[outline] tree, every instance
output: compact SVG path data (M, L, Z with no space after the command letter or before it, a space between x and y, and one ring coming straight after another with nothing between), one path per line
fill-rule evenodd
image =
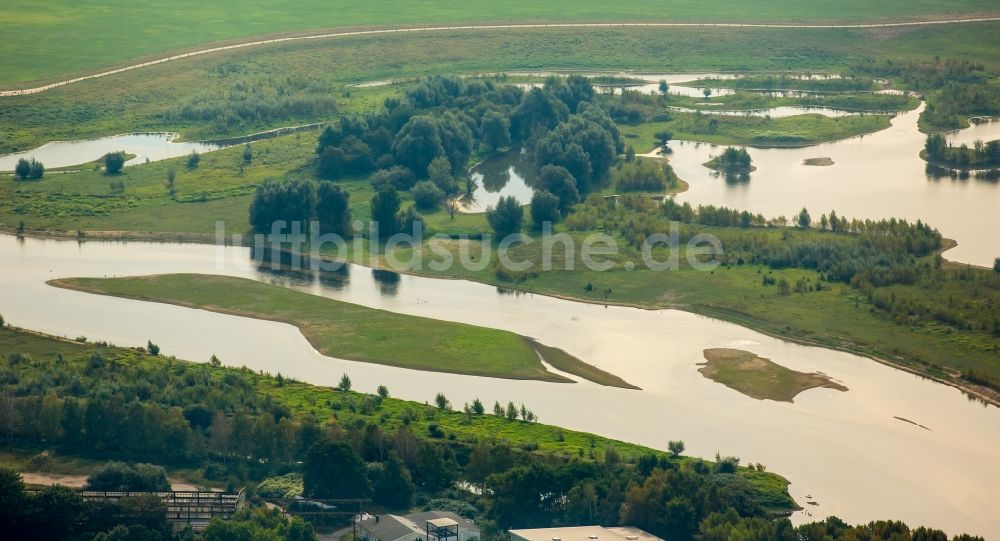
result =
M505 415L508 421L512 421L516 420L518 416L518 411L516 405L511 401L509 401L506 407Z
M483 404L479 398L475 398L471 407L474 414L478 415L482 415L486 412Z
M337 388L342 391L346 392L351 390L352 382L348 374L344 373L341 378Z
M446 156L438 156L432 160L428 167L428 178L441 190L448 195L459 191L452 172L452 166L449 160Z
M126 156L125 155L124 151L118 151L116 152L112 152L105 155L105 170L107 174L112 175L119 174L124 166Z
M660 80L659 83L658 89L662 96L668 94L669 90L669 86L667 81L665 80Z
M349 205L350 192L331 182L320 182L316 192L316 204L315 213L322 233L334 233L346 239L352 232L351 220L351 211Z
M146 349L149 354L153 356L158 356L160 352L160 347L150 341L148 341Z
M505 417L505 411L503 407L497 400L494 405L493 410L494 415L501 418Z
M390 395L388 388L384 385L379 385L377 389L377 394L382 398L388 398Z
M200 163L201 157L199 153L195 150L192 150L191 154L188 157L187 162L187 166L189 169L193 169L197 168Z
M374 492L373 499L375 503L394 509L408 509L412 504L414 488L411 474L395 452L389 458L374 485Z
M480 122L480 137L483 144L489 149L494 152L502 148L511 146L510 123L510 119L500 112L491 110L484 114Z
M541 168L538 179L538 185L541 190L544 190L556 196L559 201L559 211L564 216L568 215L573 205L577 203L580 199L580 194L577 188L576 182L571 173L564 167L560 166L546 165Z
M541 229L546 222L553 224L560 221L559 198L554 195L550 192L543 190L539 190L534 192L530 205L530 211L533 225L535 229Z
M18 178L22 180L26 180L29 176L31 169L31 162L24 158L20 158L15 167L15 174Z
M331 499L344 498L364 498L370 494L371 488L367 475L365 464L347 443L324 440L313 445L307 452L303 466L303 494L308 497Z
M436 208L445 198L445 192L437 186L434 182L428 181L420 181L411 189L411 194L417 207L424 210Z
M40 162L36 160L32 159L30 163L30 168L28 176L29 179L36 180L41 179L44 175L45 169L44 165Z
M663 131L659 131L654 134L654 136L661 146L666 146L673 137L673 132L665 130Z
M383 186L375 193L370 202L371 218L378 228L378 235L380 239L385 239L399 231L400 225L399 215L400 202L398 193L394 187L390 186Z
M994 259L993 269L996 274L1000 274L1000 257L998 257ZM0 327L2 327L2 321L3 323L2 317L0 317Z
M299 222L307 225L314 213L316 202L316 191L313 183L305 180L270 180L257 187L249 209L249 221L255 231L262 233L270 233L273 223L280 220L288 222Z
M166 179L168 191L172 196L175 192L176 171L174 167L170 165L166 172Z
M442 393L437 393L435 400L435 404L439 410L446 410L450 409L450 404L446 396Z
M247 143L244 148L243 157L243 162L246 164L251 164L253 160L253 150L250 144L251 143Z
M511 234L519 233L521 229L523 217L523 209L513 196L500 197L496 209L491 208L487 210L487 219L494 231L495 237L499 241Z
M397 135L393 145L393 150L396 160L400 164L410 168L418 177L426 178L428 174L428 167L434 158L446 154L439 129L439 124L435 118L425 115L418 115L413 117L402 127Z
M805 230L811 226L811 218L806 208L803 207L799 213L797 219L797 225Z
M132 465L121 462L110 462L88 477L85 486L86 490L109 491L170 491L170 485L164 469L160 466L149 464L138 464Z
M673 456L676 457L680 456L685 450L685 443L681 440L674 441L668 441L668 449Z
M335 179L340 177L344 174L344 170L347 159L345 152L340 147L325 147L319 156L317 163L317 174L320 178L327 179Z
M943 157L947 148L947 141L943 135L934 133L936 134L929 134L926 139L925 144L925 150L928 156L934 158L938 158Z

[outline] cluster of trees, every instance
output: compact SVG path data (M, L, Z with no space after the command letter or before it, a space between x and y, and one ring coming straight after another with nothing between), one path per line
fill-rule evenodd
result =
M634 159L620 164L613 172L612 176L619 192L646 192L661 193L677 185L678 178L669 163L654 160Z
M281 220L288 222L301 222L304 232L312 220L317 221L322 233L335 233L346 238L352 233L351 212L349 206L349 192L335 183L322 181L318 183L306 180L270 180L257 187L249 208L249 221L254 230L261 233L269 233L274 222Z
M33 158L29 159L20 158L16 164L14 172L16 177L22 180L35 180L40 179L44 176L45 168L42 163Z
M745 147L738 148L732 147L727 147L719 156L710 162L714 168L728 174L746 174L751 171L752 163L752 159Z
M110 462L89 476L84 489L95 491L131 491L135 492L152 491L169 491L171 487L166 475L165 469L161 466L141 463L137 464L129 464L121 462Z
M943 162L948 165L956 168L979 167L995 167L1000 166L1000 140L996 140L985 143L981 141L975 141L972 148L963 143L958 147L950 146L943 134L930 134L925 141L925 151L928 158L936 162Z
M197 94L187 98L166 113L166 121L196 121L211 122L215 130L223 133L243 128L261 126L275 121L294 119L311 119L327 117L336 113L337 104L330 87L317 80L290 76L282 78L270 78L253 81L242 80L234 83L226 90Z

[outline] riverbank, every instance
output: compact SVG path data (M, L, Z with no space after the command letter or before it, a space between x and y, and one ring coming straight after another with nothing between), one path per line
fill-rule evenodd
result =
M210 275L158 275L125 278L101 279L70 278L50 281L48 285L90 293L170 304L234 315L281 322L296 326L316 349L327 356L412 369L491 377L571 383L569 379L548 371L539 361L539 357L558 369L602 385L635 388L613 375L590 366L563 351L508 332L399 314L376 310L245 279Z

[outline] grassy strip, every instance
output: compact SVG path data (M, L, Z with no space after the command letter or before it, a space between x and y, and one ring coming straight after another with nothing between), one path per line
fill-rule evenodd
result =
M204 373L216 381L232 375L252 381L254 392L268 396L294 414L314 415L322 426L337 424L375 424L390 433L406 423L418 438L429 439L429 426L433 424L451 440L470 445L480 441L503 442L513 447L557 457L599 460L605 449L613 449L625 460L631 462L645 454L662 452L647 447L549 425L508 420L492 415L475 415L470 422L463 412L438 410L423 403L386 397L376 411L362 406L372 398L359 392L344 392L243 369L222 367L151 356L140 350L72 341L8 327L0 330L0 356L5 357L19 353L44 362L39 365L48 370L55 366L56 357L62 354L62 362L77 367L85 366L93 353L99 351L108 362L119 364L124 368L141 367L149 371L164 369ZM774 473L740 468L737 473L752 485L754 498L763 508L775 514L786 513L799 508L787 493L788 480ZM89 460L61 457L49 470L55 473L86 473L94 464ZM171 474L198 484L207 484L196 470L183 470ZM25 460L25 452L0 452L0 461L11 455L36 470L37 460ZM697 458L679 457L679 461L697 461ZM493 397L501 402L509 397ZM483 397L487 404L493 400Z
M710 11L694 0L682 0L658 5L653 9L645 3L582 3L571 0L555 0L542 4L529 0L514 0L500 4L483 0L475 0L458 5L442 0L414 3L403 0L372 0L361 9L337 8L322 0L304 0L291 9L262 0L235 1L229 0L212 3L185 2L156 6L122 0L104 0L97 6L83 6L70 0L55 0L42 4L28 0L8 0L2 10L6 38L0 46L0 57L7 59L0 83L35 80L85 71L139 57L154 55L210 42L239 40L246 37L330 27L385 26L491 21L712 21L777 21L796 22L893 21L997 13L996 5L988 0L956 0L943 7L935 2L894 0L874 4L863 0L849 0L835 4L815 6L788 0L778 2L723 0ZM91 39L95 35L104 36L99 40Z
M141 277L108 279L75 278L51 281L51 285L88 292L178 305L243 316L296 324L313 346L325 354L346 359L413 369L515 379L535 379L544 381L567 382L566 378L547 371L538 360L535 351L556 368L602 385L635 388L613 375L591 366L561 350L509 332L468 325L397 314L316 296L247 279L197 274L176 274Z
M844 391L849 389L820 374L799 372L782 366L748 351L724 348L704 349L704 355L707 361L698 371L706 377L733 389L747 396L761 400L766 399L778 401L793 402L795 396L806 390L818 387L826 387Z
M635 134L639 142L635 144L637 148L655 148L658 144L655 134L661 131L671 131L674 139L695 141L723 145L745 145L761 147L792 147L809 146L824 142L845 139L879 131L890 127L892 117L887 115L846 116L833 118L819 114L808 114L777 118L746 116L699 115L691 113L675 113L671 121L645 123L634 126L623 126L622 130L627 134Z
M617 387L636 390L640 390L640 388L629 383L617 376L584 362L561 349L549 346L533 341L534 346L546 363L561 371L569 373L602 385Z
M566 378L548 372L539 361L530 342L525 338L509 332L397 314L333 300L246 279L210 275L177 274L129 278L103 279L80 278L51 281L51 285L93 293L172 304L230 314L284 322L297 326L316 349L325 354L345 359L414 369L503 378L566 382Z

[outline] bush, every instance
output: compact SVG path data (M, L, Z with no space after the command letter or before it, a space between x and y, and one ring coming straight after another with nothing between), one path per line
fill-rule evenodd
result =
M301 473L290 473L285 475L267 478L257 485L257 493L259 497L268 498L291 499L301 496L303 492L303 478Z
M416 175L408 168L401 166L394 166L389 168L376 171L371 177L370 181L374 188L378 190L385 186L390 186L399 191L406 191L411 189L417 181Z
M169 491L171 488L166 476L165 470L159 466L141 463L132 465L121 462L110 462L89 477L84 488L88 490L103 491L131 491L135 492L152 491Z
M430 181L420 181L413 186L411 194L417 207L423 209L432 209L438 206L445 196L445 192L436 185Z
M192 151L192 152L188 157L187 162L187 166L189 169L193 169L197 168L200 162L201 157L196 151Z

